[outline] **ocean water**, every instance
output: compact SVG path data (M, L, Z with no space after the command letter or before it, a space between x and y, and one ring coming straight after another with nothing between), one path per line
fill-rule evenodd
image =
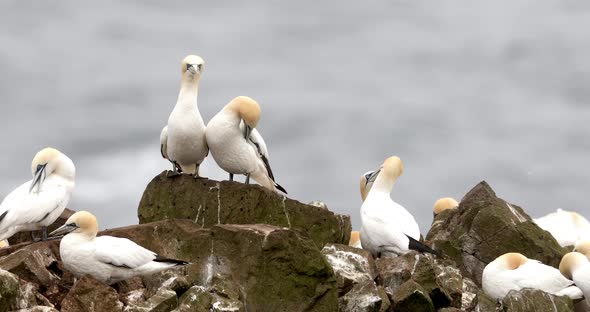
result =
M435 200L446 195L460 199L478 181L487 180L500 196L523 207L531 216L540 216L559 208L577 210L590 216L587 198L590 187L590 105L590 3L582 0L562 1L360 1L347 3L307 1L226 4L214 1L203 6L193 1L105 1L81 4L74 0L48 3L13 0L0 2L0 141L2 145L0 197L30 178L30 161L37 150L49 145L60 149L73 159L77 167L77 187L69 207L96 213L102 229L136 223L136 207L149 180L170 165L159 156L159 134L175 103L178 92L181 59L188 54L199 54L206 60L198 102L206 122L236 95L248 95L258 100L264 111L259 127L269 146L271 164L278 180L289 192L289 196L304 202L322 199L333 211L352 215L354 227L360 227L358 181L362 173L377 168L386 157L397 154L404 161L405 171L395 186L391 196L413 213L425 234L432 220L431 208ZM218 179L227 177L209 158L203 167L203 174Z

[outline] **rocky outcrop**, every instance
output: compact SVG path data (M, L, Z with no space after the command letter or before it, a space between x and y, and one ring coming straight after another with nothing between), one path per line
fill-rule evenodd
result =
M574 306L571 300L565 297L558 297L539 290L528 289L524 289L519 291L510 291L503 300L503 307L505 312L525 312L529 311L542 312L551 312L574 311Z
M119 297L115 289L100 282L89 276L82 276L73 286L65 297L61 304L61 312L115 312L123 310L123 303L119 301Z
M257 185L246 185L242 183L225 181L220 182L206 179L195 179L187 175L182 175L167 179L165 170L149 183L142 197L138 210L140 223L147 223L174 218L190 220L204 228L219 224L267 224L299 230L309 236L321 248L328 243L340 243L347 244L350 236L351 228L350 217L336 214L325 208L301 203Z
M481 286L481 275L485 265L504 253L511 252L519 252L531 259L535 259L552 266L557 267L565 252L550 234L533 223L529 215L525 213L523 209L498 197L486 182L482 182L465 195L457 209L448 210L436 216L433 225L426 238L434 243L435 248L442 251L446 256L455 261L462 273Z

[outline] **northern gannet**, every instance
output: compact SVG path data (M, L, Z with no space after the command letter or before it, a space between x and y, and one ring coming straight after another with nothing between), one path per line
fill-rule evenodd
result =
M562 247L569 246L574 246L578 240L586 239L590 239L590 222L578 213L570 211L565 211L561 209L557 209L557 211L533 220L538 226L552 234L552 235Z
M160 138L162 156L175 165L173 166L176 172L177 167L181 169L183 173L192 174L196 177L199 177L199 167L209 152L205 138L205 125L198 109L197 102L198 86L204 63L203 59L195 55L189 55L183 59L181 66L182 77L180 90L176 105L169 117L167 126L162 130Z
M60 255L66 269L78 277L88 274L102 282L110 284L135 276L149 274L179 265L187 264L187 262L163 257L143 247L128 239L109 236L96 237L98 230L98 225L95 216L85 211L80 211L72 215L61 227L49 234L52 236L65 234L60 243Z
M559 268L560 272L566 277L573 280L575 284L583 293L587 303L590 305L590 262L586 256L578 252L570 252L563 257L560 263Z
M444 197L446 198L441 198L436 201L433 207L433 212L434 216L435 216L442 212L446 210L457 208L459 204L455 199L448 197Z
M550 266L544 264L536 260L530 259L519 253L507 253L497 258L486 266L483 271L482 280L482 287L485 293L494 299L503 299L510 290L519 290L523 288L532 288L541 290L559 296L566 295L574 299L580 299L582 294L579 288L573 286L573 282L562 275L559 270Z
M585 255L586 255L589 260L590 260L590 240L580 240L576 243L574 251L576 251Z
M374 183L361 208L361 218L362 224L360 232L361 243L364 249L368 250L376 257L384 253L400 255L407 253L410 249L437 254L439 253L419 242L420 236L420 230L413 216L403 207L391 199L390 194L395 182L403 172L403 165L400 157L394 156L386 159L381 168L371 173L366 181Z
M360 232L358 231L351 231L351 236L349 242L349 246L362 249L360 238Z
M31 166L33 179L23 184L6 196L0 205L0 240L6 239L18 232L42 230L42 239L47 238L47 227L51 224L61 215L69 201L75 184L75 167L71 159L56 149L46 148L37 153L33 159Z
M370 191L374 181L368 181L368 180L371 176L373 173L373 171L370 171L365 173L361 176L360 183L360 190L361 200L364 202L367 196Z
M246 175L246 185L250 177L263 186L274 191L279 190L287 194L285 189L275 181L269 162L267 147L262 137L255 128L260 118L261 110L259 104L254 100L245 96L238 96L231 101L224 108L209 121L206 131L206 140L214 159L219 166L230 174L230 181L233 180L233 174L241 174Z

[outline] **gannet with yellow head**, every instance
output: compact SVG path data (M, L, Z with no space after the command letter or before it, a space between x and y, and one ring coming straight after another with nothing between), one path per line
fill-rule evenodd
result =
M458 208L459 204L456 200L450 197L444 197L446 198L441 198L436 201L433 207L433 212L434 216L435 216L446 210Z
M18 232L42 230L42 240L47 237L47 226L53 223L61 214L69 202L75 183L75 167L71 159L56 149L52 148L45 148L37 153L33 159L31 169L33 179L23 184L6 196L0 205L0 240L6 239Z
M395 183L403 172L403 164L400 158L395 155L386 159L379 169L370 173L366 180L373 183L361 208L361 218L362 224L360 232L361 243L364 249L369 251L376 257L382 254L404 254L412 249L424 252L439 254L427 246L419 242L420 232L418 225L413 216L402 206L391 199L390 194Z
M208 149L205 138L205 125L198 109L197 101L199 82L203 70L204 62L201 57L194 55L189 55L182 60L181 67L181 86L176 105L169 117L167 126L163 128L160 137L160 149L162 156L173 164L174 172L180 169L183 173L192 174L196 177L199 177L199 167L208 153Z
M525 288L530 288L537 289L559 296L566 295L574 299L580 299L582 295L581 290L573 285L573 282L562 275L559 270L550 266L544 264L536 260L530 259L519 253L506 253L488 264L483 270L482 281L482 287L485 293L494 299L503 299L510 290L519 290Z
M269 154L263 138L255 128L260 120L261 112L260 105L250 97L238 96L231 101L217 114L208 122L206 133L206 139L212 155L217 164L224 170L230 174L230 181L233 180L233 174L246 174L246 184L248 184L250 177L263 186L274 191L279 190L287 194L285 189L276 182L269 163Z
M136 276L154 273L175 266L187 264L187 262L163 257L137 244L129 239L103 235L97 238L98 224L95 216L85 210L73 214L61 227L49 234L53 236L65 234L60 243L60 255L65 268L79 278L87 273L102 282L110 284Z
M590 261L590 240L584 239L578 241L575 246L574 251L576 251L582 254L584 254Z
M559 268L560 272L566 277L573 280L576 286L581 289L588 305L590 305L590 262L586 255L578 252L570 252L563 257L560 263Z

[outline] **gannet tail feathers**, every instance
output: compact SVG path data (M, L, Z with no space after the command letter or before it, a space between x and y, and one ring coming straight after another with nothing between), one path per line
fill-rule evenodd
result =
M188 262L164 257L160 255L156 254L156 258L152 261L159 262L167 263L177 265L186 265L190 263Z
M579 299L583 299L584 297L582 290L576 286L572 285L559 291L556 295L561 296L567 296L571 298L573 300Z
M274 185L277 189L286 194L288 194L287 192L282 186L277 183L273 181L274 183Z
M408 237L409 241L409 249L414 250L421 252L425 252L433 254L437 256L441 256L441 253L432 249L424 244L407 235L406 236Z

